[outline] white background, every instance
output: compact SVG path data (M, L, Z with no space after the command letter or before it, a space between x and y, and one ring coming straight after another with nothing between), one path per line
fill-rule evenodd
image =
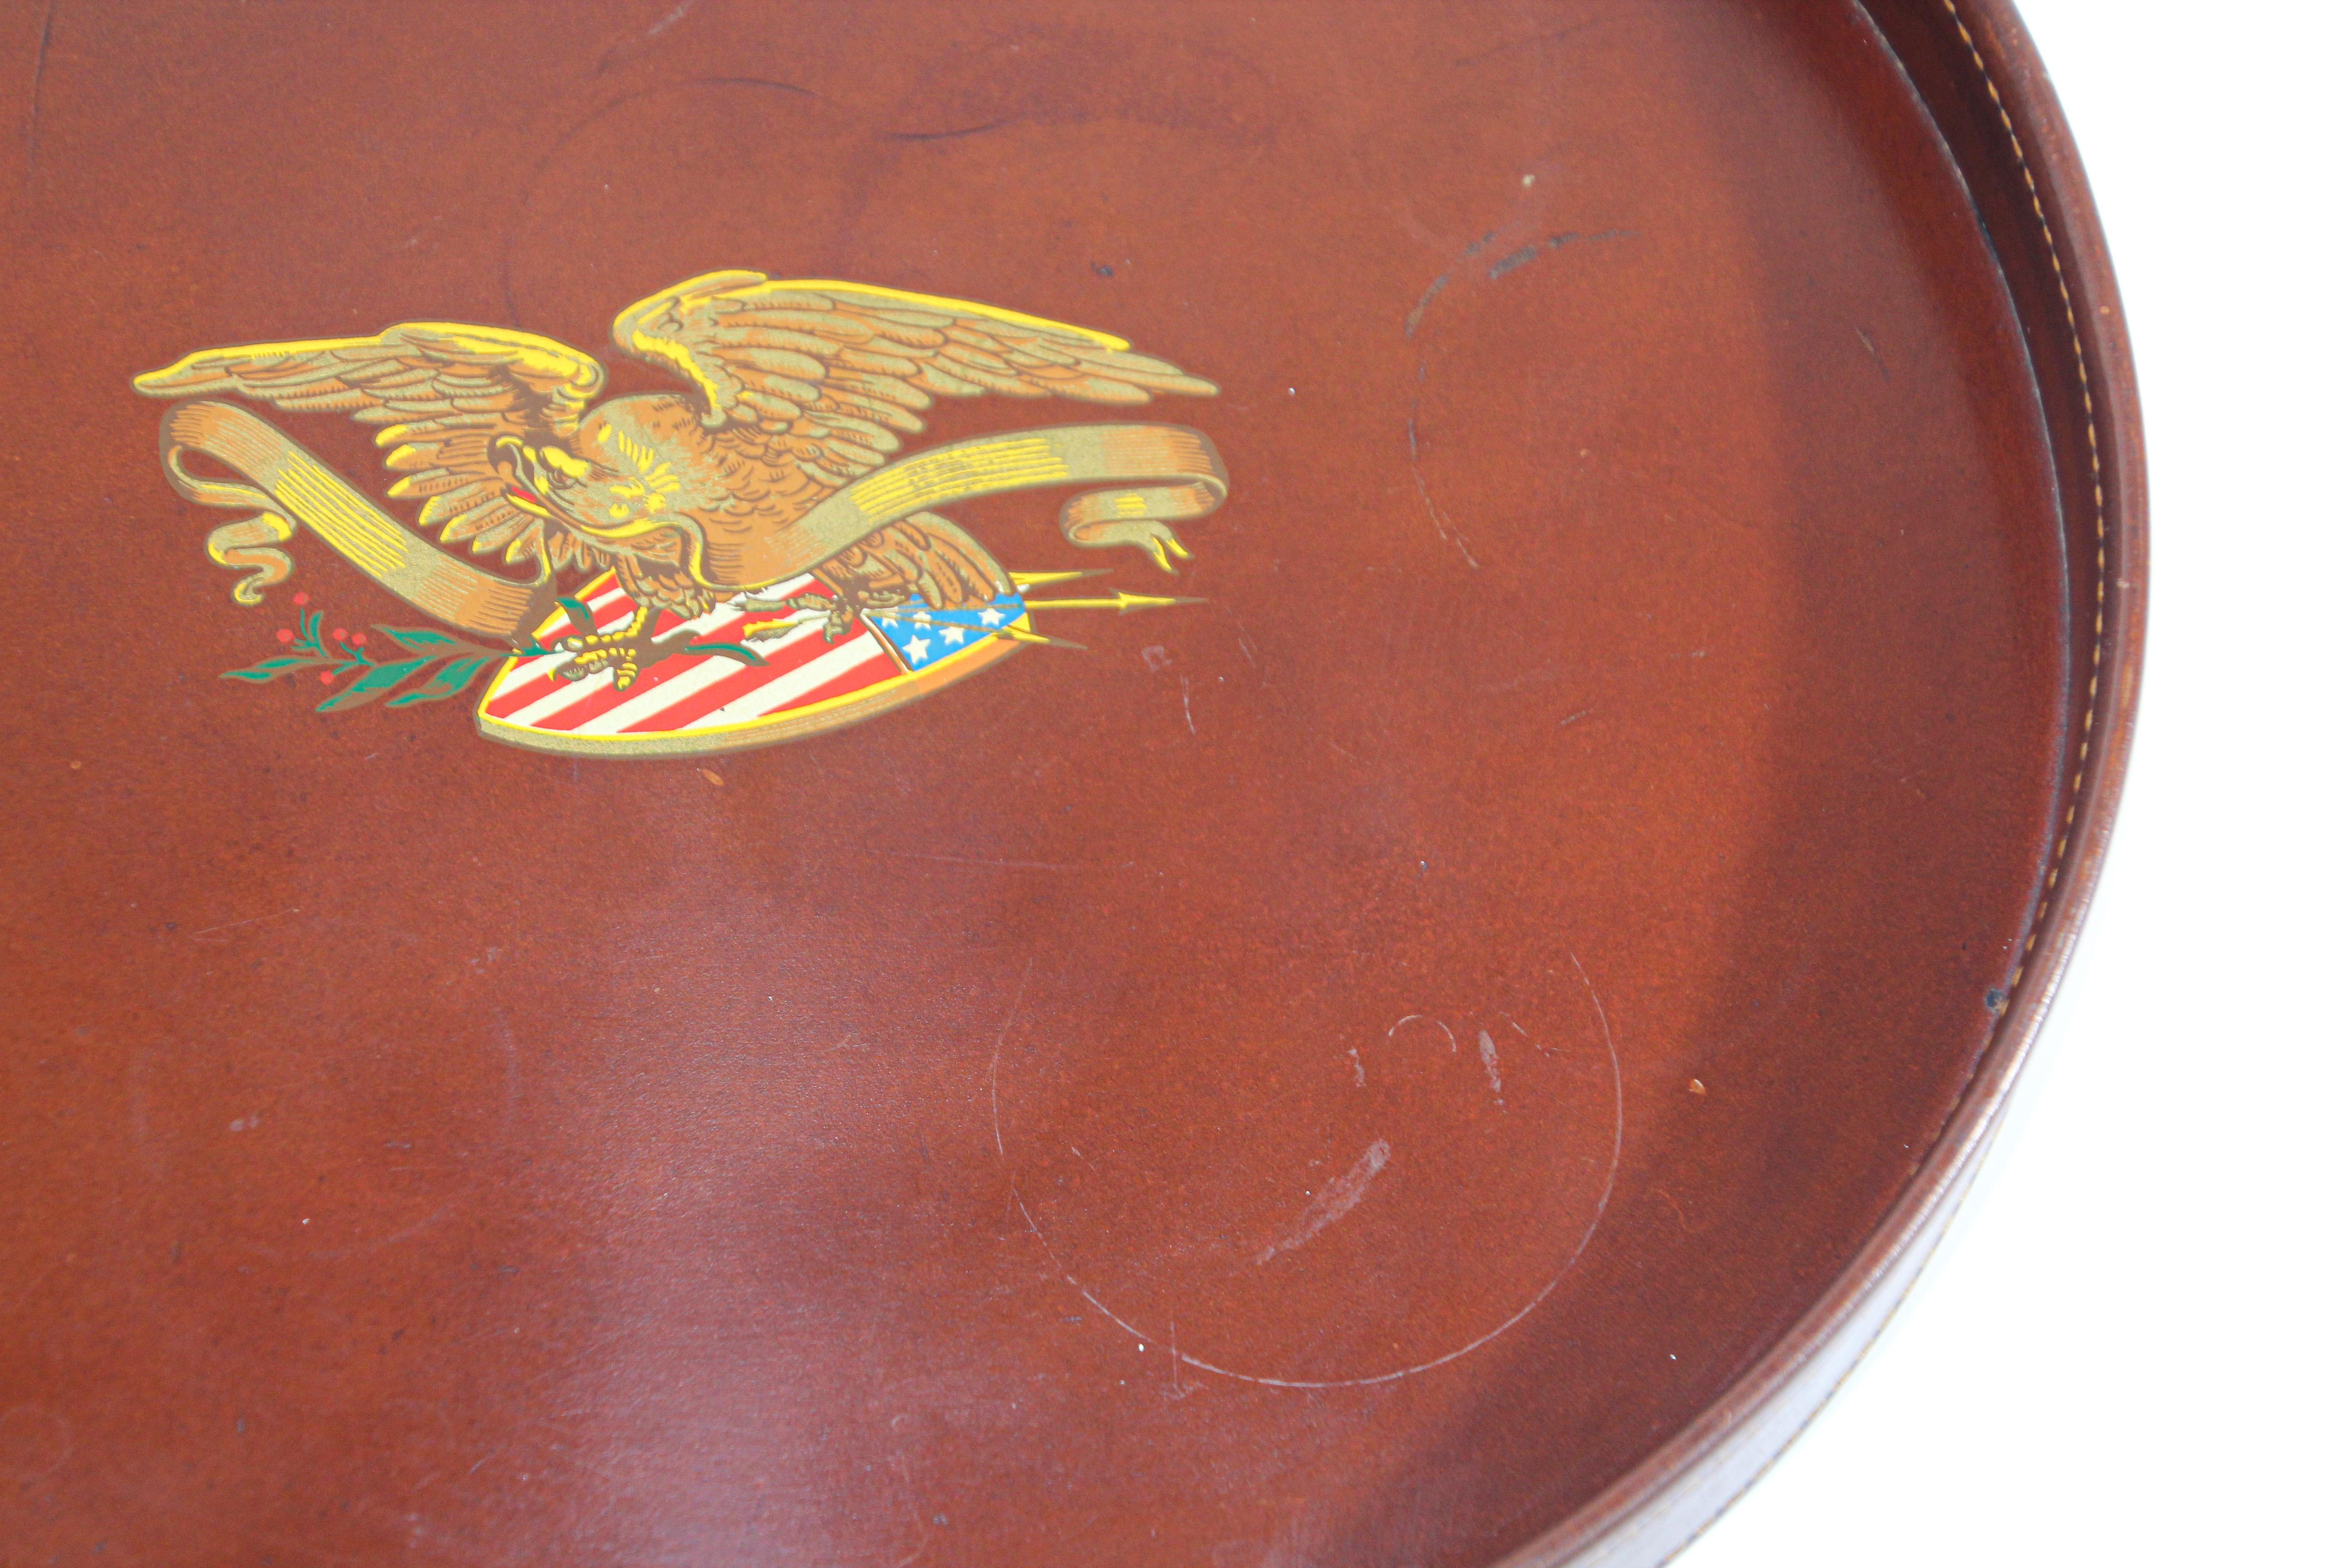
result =
M1677 1568L2352 1563L2352 1452L2347 1452L2346 1138L2352 1016L2347 1014L2346 636L2352 628L2347 448L2352 177L2352 24L2337 4L2192 5L2166 0L2019 0L2081 145L2116 263L2143 393L2152 491L2151 623L2141 717L2118 832L2087 930L1991 1163L1923 1281L1861 1370L1775 1468L1677 1562Z

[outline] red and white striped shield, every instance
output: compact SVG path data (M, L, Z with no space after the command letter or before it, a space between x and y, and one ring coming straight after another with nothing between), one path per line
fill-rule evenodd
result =
M657 637L688 625L697 643L741 643L765 660L753 667L723 654L679 653L648 667L625 691L616 689L609 670L567 680L570 654L510 658L493 679L477 711L478 731L490 739L535 750L607 756L678 756L756 747L812 735L871 718L983 668L1024 646L1012 637L982 636L926 659L923 644L910 659L903 634L896 642L863 616L849 637L828 643L820 616L751 640L740 636L746 623L778 618L773 608L745 612L739 594L688 624L665 612L654 626ZM609 572L579 591L603 633L625 627L636 606ZM827 587L804 575L758 590L767 602L802 594L830 595ZM543 647L571 633L570 620L559 614L537 629ZM1030 629L1024 611L1006 619L1010 629Z

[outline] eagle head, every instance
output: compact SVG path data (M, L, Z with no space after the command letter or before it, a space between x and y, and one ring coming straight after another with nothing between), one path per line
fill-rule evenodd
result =
M644 419L626 405L646 399L624 399L590 412L568 442L551 438L536 444L509 435L496 443L509 500L520 509L562 523L604 546L641 553L667 553L657 549L672 532L693 531L692 521L681 512L687 484L659 422Z

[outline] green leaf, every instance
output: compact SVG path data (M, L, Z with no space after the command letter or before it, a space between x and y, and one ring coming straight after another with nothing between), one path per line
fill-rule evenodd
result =
M319 644L323 619L323 611L311 611L304 616L303 623L302 640L315 647Z
M342 711L374 702L406 678L434 664L437 660L428 657L383 663L371 668L351 685L318 705L318 712Z
M454 652L469 650L472 647L462 639L433 628L404 628L378 625L375 629L409 652L446 657Z
M224 672L222 679L245 680L256 683L264 683L281 678L297 670L314 667L321 661L306 658L291 656L278 656L265 659L249 668Z
M731 643L698 643L688 644L684 651L691 654L718 655L735 659L752 667L765 667L768 661L756 651L743 645Z
M453 659L428 680L388 701L386 707L396 709L430 701L436 701L458 695L473 684L483 670L499 660L491 656Z

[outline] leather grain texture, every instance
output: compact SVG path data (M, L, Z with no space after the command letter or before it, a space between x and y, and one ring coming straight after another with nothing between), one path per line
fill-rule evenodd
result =
M1487 1564L1597 1500L1768 1358L1899 1208L1995 1047L2067 814L2093 612L2078 454L2053 443L2047 310L2011 281L2006 233L1884 31L1858 6L1664 0L1578 5L481 4L322 8L16 5L0 36L20 144L0 251L13 304L1 386L16 664L0 703L6 987L0 1126L0 1554L154 1563ZM130 381L194 349L444 321L519 329L602 353L617 393L669 384L604 347L621 306L719 268L940 294L1118 333L1222 389L1181 411L1221 452L1231 488L1171 581L1130 560L1116 585L1203 602L1051 624L1085 649L1043 647L849 729L728 756L612 763L487 743L459 701L319 713L320 688L230 682L309 607L346 631L416 618L310 538L291 580L242 606L155 461L158 405ZM1016 573L1091 569L1034 493L945 509ZM387 479L363 427L322 412L272 417L365 492ZM1076 422L1069 406L983 397L929 413L938 442Z

